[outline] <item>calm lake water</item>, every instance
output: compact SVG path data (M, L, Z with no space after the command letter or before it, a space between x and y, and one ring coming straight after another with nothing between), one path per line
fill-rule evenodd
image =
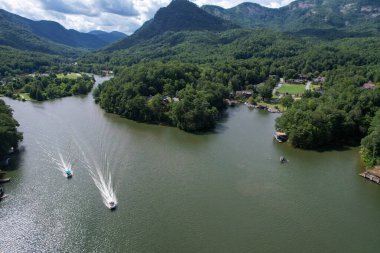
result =
M190 134L171 127L141 124L106 113L97 106L90 95L82 97L71 97L42 103L22 102L4 99L12 108L24 134L22 145L26 149L8 172L13 182L3 185L9 197L0 204L0 252L284 252L379 252L378 239L380 224L380 187L359 177L360 170L358 149L320 152L295 150L287 144L278 144L272 140L274 121L278 115L250 110L244 106L228 109L228 118L219 124L214 133L199 135ZM106 152L109 160L109 165L119 204L116 211L111 211L104 206L99 192L84 165L84 159L101 163ZM47 148L51 154L71 155L74 162L74 178L67 180L46 153ZM282 154L291 161L282 165L278 160Z

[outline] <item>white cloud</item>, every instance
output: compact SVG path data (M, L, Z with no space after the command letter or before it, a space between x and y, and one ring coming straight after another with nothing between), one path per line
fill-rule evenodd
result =
M172 0L27 0L0 0L0 8L33 20L50 20L58 22L69 29L74 29L85 32L97 29L108 31L121 31L130 34L142 25L146 21L152 18L159 8L167 6ZM195 3L200 6L207 4L218 5L226 8L230 8L248 0L191 0ZM267 7L276 8L283 6L294 0L252 0L249 2L255 2Z

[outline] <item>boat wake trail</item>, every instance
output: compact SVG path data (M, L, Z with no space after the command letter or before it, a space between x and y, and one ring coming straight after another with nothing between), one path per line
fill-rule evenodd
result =
M108 208L112 209L117 206L117 201L116 194L113 188L112 179L111 174L109 170L109 165L107 157L105 153L103 164L103 166L101 167L95 165L95 170L90 170L89 172L96 186L99 190L103 200L103 202Z
M58 169L64 176L69 177L67 178L72 177L73 173L73 159L71 150L70 145L67 151L67 155L61 154L63 153L59 151L53 152L49 151L46 147L36 140L36 142L44 152L46 154L50 161L51 161L55 164L54 168ZM58 158L57 156L58 153Z
M111 173L109 168L110 168L107 156L105 152L100 166L95 159L89 160L85 153L81 148L81 147L77 142L77 145L81 152L84 159L84 164L87 168L89 174L94 182L95 186L97 187L100 192L103 202L106 207L110 209L115 209L117 205L117 200L116 193L113 186Z

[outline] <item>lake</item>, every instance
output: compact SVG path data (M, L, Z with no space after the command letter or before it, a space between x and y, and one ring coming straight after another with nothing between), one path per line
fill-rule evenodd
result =
M184 132L176 128L138 123L106 113L93 101L92 95L78 97L70 97L41 103L33 102L22 102L4 99L14 110L14 115L20 124L20 129L24 134L24 140L21 144L24 148L7 173L13 180L4 186L9 197L0 203L0 252L285 252L378 252L378 236L380 225L380 186L357 176L361 169L358 148L320 152L296 150L288 144L279 144L273 140L274 122L277 115L249 109L243 106L228 109L227 116L212 133L196 135ZM104 206L101 196L85 165L86 160L102 165L106 155L108 160L108 169L111 174L119 205L115 211L111 211ZM72 159L74 174L72 179L65 178L52 160L59 153ZM278 159L284 155L290 162L282 165ZM97 77L97 82L101 82L103 78Z

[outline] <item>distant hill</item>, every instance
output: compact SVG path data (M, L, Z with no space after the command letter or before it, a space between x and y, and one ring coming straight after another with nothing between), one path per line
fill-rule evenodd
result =
M33 33L27 25L27 20L2 10L0 10L0 45L4 46L8 46L17 49L26 50L35 52L39 52L51 54L59 54L68 56L77 54L79 50L68 47L64 45L55 43L39 36Z
M312 30L328 29L329 30L334 29L338 31L342 29L356 31L369 31L376 32L380 30L380 1L368 0L300 0L292 2L288 5L278 9L267 8L253 3L243 3L235 7L229 9L225 9L217 6L209 5L202 6L202 9L213 15L238 24L245 27L257 27L273 29L282 31L299 32L305 30L309 35Z
M99 30L93 30L95 31L90 31L88 34L94 35L98 37L100 39L104 41L108 44L110 44L127 37L127 35L123 33L115 31L111 32L106 32Z
M4 10L0 10L0 44L24 50L38 51L46 53L60 53L66 50L71 50L63 46L76 48L89 49L97 49L105 46L118 40L123 37L121 33L116 33L96 32L96 34L92 33L82 33L75 30L65 28L57 22L49 21L33 21L11 13Z
M224 31L233 28L237 28L238 26L210 14L203 10L193 3L187 0L174 0L166 7L161 9L157 12L152 20L148 21L138 30L134 34L127 38L110 46L107 50L111 51L128 48L140 42L154 37L154 36L162 34L166 32L189 31Z

